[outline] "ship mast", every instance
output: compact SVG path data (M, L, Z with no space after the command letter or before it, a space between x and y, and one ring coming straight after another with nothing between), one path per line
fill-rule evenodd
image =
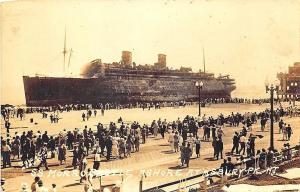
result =
M71 47L70 51L68 63L68 71L69 73L70 61L72 54L73 51Z
M65 63L67 51L66 46L66 27L65 25L65 29L64 42L64 47L63 52L64 58L63 69L65 75Z
M69 51L67 48L66 35L66 27L65 25L65 30L64 41L64 45L63 52L62 52L64 56L64 60L63 67L64 75L66 75L66 73L69 73L69 70L71 58L73 52L72 47ZM69 52L69 56L67 66L67 70L66 67L66 61L68 52Z
M203 65L204 69L204 74L206 72L205 59L204 47L202 47L203 57L203 63L204 67Z

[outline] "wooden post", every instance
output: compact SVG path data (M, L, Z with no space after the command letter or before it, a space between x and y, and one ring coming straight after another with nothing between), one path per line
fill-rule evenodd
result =
M264 164L264 169L267 169L267 155L266 153Z
M102 189L102 180L100 175L99 180L100 188L99 186L100 191L102 191L101 187Z
M142 192L142 187L143 189L142 185L143 187L143 175L141 175L141 178L139 182L139 192Z
M221 187L225 186L224 185L224 175L222 173L221 182Z

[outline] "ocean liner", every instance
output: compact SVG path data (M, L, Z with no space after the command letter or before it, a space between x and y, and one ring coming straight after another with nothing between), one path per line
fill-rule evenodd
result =
M198 100L198 90L194 83L198 81L203 81L203 87L201 93L201 99L212 98L231 98L231 93L235 88L235 80L229 77L229 75L214 77L214 73L207 73L205 70L197 72L192 72L191 68L182 67L179 69L169 69L166 64L166 55L162 54L158 54L158 61L152 65L136 65L132 60L132 53L128 51L123 51L121 61L112 63L104 63L99 59L94 60L87 64L83 71L80 78L60 77L50 77L34 76L36 77L23 76L26 102L27 106L34 106L74 104L92 104L110 102L124 103L143 102L157 102L192 101Z

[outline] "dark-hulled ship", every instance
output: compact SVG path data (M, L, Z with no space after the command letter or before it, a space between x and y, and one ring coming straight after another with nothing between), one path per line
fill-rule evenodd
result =
M169 69L166 65L166 55L162 54L158 54L158 62L153 65L136 65L132 60L132 54L128 51L123 51L121 61L108 64L103 62L99 59L94 60L87 65L82 72L82 77L78 78L60 77L50 77L34 76L36 77L23 76L26 102L27 106L63 105L66 104L92 104L108 102L124 103L143 102L165 102L188 101L194 101L198 100L198 90L194 83L202 81L203 85L201 93L201 99L212 98L223 98L227 99L231 97L231 92L236 88L234 79L230 78L229 75L214 77L214 74L203 71L193 72L191 68Z

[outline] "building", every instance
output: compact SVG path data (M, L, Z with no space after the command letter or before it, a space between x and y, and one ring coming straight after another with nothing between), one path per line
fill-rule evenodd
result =
M167 68L166 61L166 55L164 54L158 54L158 59L157 63L154 64L155 68L158 69L166 69Z
M123 65L127 66L131 66L132 64L132 53L129 51L122 51L122 56L121 60Z
M286 99L299 99L300 97L300 62L297 62L293 64L295 65L289 67L288 73L282 73L282 72L277 74L277 78L279 79L280 83L280 88L278 94L279 95L283 98Z

